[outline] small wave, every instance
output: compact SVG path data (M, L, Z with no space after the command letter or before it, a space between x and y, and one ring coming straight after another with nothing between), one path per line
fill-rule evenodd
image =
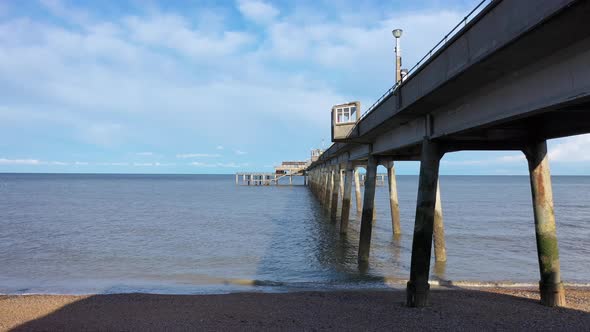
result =
M146 287L120 289L114 292L93 292L81 291L75 292L48 290L44 291L38 291L27 289L0 292L0 295L65 295L84 296L98 294L123 294L132 293L194 295L217 294L225 294L247 292L277 293L290 292L319 291L372 291L395 290L404 290L408 279L384 277L363 281L332 281L316 282L312 281L292 282L285 282L269 280L247 279L224 279L220 286L238 286L229 289L225 288L209 288L185 290L180 292L176 289L163 287L154 288ZM450 280L429 280L431 287L446 289L461 288L537 288L539 283L529 282L495 281ZM590 288L590 283L578 282L563 282L564 286L571 287Z

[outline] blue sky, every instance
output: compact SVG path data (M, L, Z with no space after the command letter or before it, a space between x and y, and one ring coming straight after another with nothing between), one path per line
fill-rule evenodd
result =
M58 0L0 1L0 172L195 173L230 173L249 170L269 170L282 160L307 159L312 148L329 146L329 111L332 104L359 100L366 109L391 85L393 80L393 42L390 31L395 27L404 29L403 43L404 67L410 67L480 1L271 1L249 0L225 1L62 1ZM444 156L442 174L527 174L526 162L518 152L462 152ZM550 142L552 174L590 174L589 136L579 136ZM414 162L400 162L397 174L416 174L419 166Z

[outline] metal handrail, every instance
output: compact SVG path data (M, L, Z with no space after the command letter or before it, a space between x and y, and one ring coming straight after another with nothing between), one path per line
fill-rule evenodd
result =
M445 45L451 37L453 37L459 30L467 25L472 17L473 14L487 2L491 3L496 0L483 0L473 9L448 33L428 52L408 71L404 78L404 81L416 71L425 64L428 59ZM363 113L359 119L359 122L372 112L381 102L392 94L403 82L397 82L390 88L374 103Z

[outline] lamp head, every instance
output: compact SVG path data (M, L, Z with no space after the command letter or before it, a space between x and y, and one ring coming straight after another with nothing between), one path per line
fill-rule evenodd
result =
M394 29L392 32L393 36L396 38L400 38L402 36L403 30L401 29Z

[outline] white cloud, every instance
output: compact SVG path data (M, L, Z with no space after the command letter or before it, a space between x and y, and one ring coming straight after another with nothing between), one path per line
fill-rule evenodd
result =
M104 146L112 146L118 141L120 137L125 136L125 132L121 124L107 123L94 123L83 127L79 129L79 135L83 141L97 145Z
M67 20L72 23L81 24L87 23L89 20L89 15L84 11L66 6L61 0L39 0L39 3L43 6L53 15Z
M526 158L522 152L514 152L510 154L492 158L480 159L453 160L446 160L444 159L440 162L443 164L453 166L471 166L469 165L478 166L484 166L496 164L516 163L525 162Z
M235 168L246 167L250 164L246 163L239 163L231 162L223 163L225 162L213 163L195 162L191 162L189 165L200 167L208 167L229 168Z
M229 163L217 163L217 166L223 168L236 168L243 167L236 163L231 162Z
M238 155L246 155L247 153L247 152L240 150L234 150L235 154Z
M35 159L12 159L0 158L0 165L38 165L42 163L39 160Z
M525 154L518 152L515 153L517 154L511 155L502 156L496 159L496 161L501 162L525 162L526 160Z
M279 10L270 4L263 1L257 0L238 0L238 8L241 14L246 18L255 22L260 23L266 23L270 22L276 18L279 14Z
M264 30L256 36L227 25L218 12L211 16L216 24L208 28L185 13L166 12L157 8L125 16L96 17L58 1L46 0L45 6L56 16L67 17L78 26L60 25L58 20L11 17L0 21L0 96L0 140L9 141L8 128L18 128L67 141L86 150L88 144L131 150L140 143L163 148L196 139L229 142L221 133L240 139L240 147L246 150L251 146L269 147L272 135L285 128L295 135L302 129L318 143L330 134L326 116L332 104L364 98L372 102L372 95L366 96L357 87L366 85L356 79L389 81L393 74L391 26L403 25L405 31L403 48L409 62L426 51L451 23L457 23L460 15L453 12L430 13L423 15L397 13L391 17L372 17L359 13L356 17L333 10L330 17L312 18L295 3L293 10L280 12L268 3L257 1L240 1L242 13L246 18L266 23ZM186 153L180 158L221 157L217 154ZM103 163L113 166L131 165L132 163ZM244 155L245 151L235 150L235 155Z
M353 20L345 14L335 20L324 20L317 22L302 24L298 17L292 17L274 24L268 28L269 38L269 57L278 57L291 60L296 59L307 61L312 61L323 66L345 68L349 71L362 74L370 77L374 74L381 74L384 69L391 69L393 80L393 38L391 34L391 27L404 27L404 36L402 43L404 67L409 68L425 54L456 24L462 19L462 13L442 10L437 12L415 13L396 13L392 16L373 20L374 24L367 26L363 19Z
M214 164L207 163L201 162L192 162L188 165L203 167L213 167L216 165Z
M202 158L200 157L207 158L214 158L221 157L221 155L220 154L216 154L198 153L188 153L184 154L177 154L176 157L181 159L194 158Z
M70 165L70 163L69 162L55 161L51 161L46 163L50 165L65 166Z
M131 163L127 162L97 162L77 161L73 162L63 161L47 161L36 159L14 159L0 158L0 165L31 165L38 166L42 165L55 166L67 166L71 165L76 166L125 166L146 167L175 166L177 163L146 162L135 162Z
M72 163L61 161L45 161L37 159L12 159L0 158L0 165L41 165L62 166L66 166L71 164Z
M254 41L254 37L245 32L233 31L223 31L217 34L206 33L194 29L186 18L179 15L169 14L158 14L147 19L142 17L133 16L125 19L124 26L129 32L135 41L152 47L163 47L191 57L216 57L231 54L239 50L243 47Z
M177 165L174 163L169 163L151 162L144 163L140 162L134 162L132 165L132 166L137 167L155 167L172 166Z
M549 150L549 157L552 162L581 162L590 161L590 134L585 135L582 135L569 137L560 139L550 142L548 150Z
M218 150L222 150L225 148L223 146L219 145L215 148Z
M154 153L152 152L139 152L137 153L136 154L136 155L141 156L154 156Z
M126 162L97 162L99 163L95 163L95 165L102 166L130 166L130 163Z
M317 109L329 109L334 100L347 100L325 86L319 86L315 81L302 78L299 74L293 75L276 72L255 55L242 55L227 59L222 57L205 61L189 58L185 64L173 54L155 52L155 48L128 40L128 33L134 33L122 22L103 22L87 26L85 30L71 30L50 24L22 19L12 19L0 24L0 75L6 78L1 90L5 91L2 108L9 111L0 116L12 115L13 125L29 127L31 119L38 123L51 121L54 128L67 128L63 133L80 142L103 146L113 146L136 138L146 143L168 139L152 127L173 131L179 128L204 135L222 130L250 139L253 129L264 126L257 118L268 116L302 122L324 124L323 117L317 117ZM253 109L256 113L244 113L240 109ZM189 71L199 71L200 75L188 75ZM139 23L150 19L136 17ZM131 120L141 116L142 121ZM30 81L39 82L31 86Z

